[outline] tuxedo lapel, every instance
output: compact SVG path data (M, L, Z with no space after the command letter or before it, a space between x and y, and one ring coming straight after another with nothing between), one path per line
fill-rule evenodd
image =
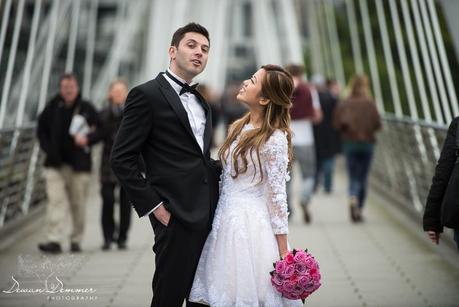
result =
M161 72L156 78L160 85L161 85L160 89L166 100L171 106L174 111L185 129L193 139L196 145L200 152L202 151L198 144L192 130L188 117L187 113L179 97L175 91L169 83L164 77ZM206 142L206 133L210 133L206 130L208 130L209 117L210 111L205 108L206 114L206 127L204 137L204 149ZM200 100L205 106L207 104ZM198 97L198 100L202 99L202 97Z
M211 114L210 110L207 112L205 129L204 136L204 151L202 152L206 153L209 148L211 142L212 132L212 125L211 120L212 122Z
M206 120L204 136L204 148L203 152L206 153L210 145L212 134L212 120L211 111L210 107L203 97L199 94L197 97L199 102L205 111L206 116Z

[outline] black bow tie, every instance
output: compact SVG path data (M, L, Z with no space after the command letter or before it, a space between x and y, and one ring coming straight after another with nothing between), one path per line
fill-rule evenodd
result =
M167 71L166 70L166 75L177 84L181 86L182 88L179 94L180 95L185 94L183 93L189 92L195 95L199 94L198 93L197 89L196 89L199 84L197 83L193 85L190 86L189 84L181 82L170 73Z

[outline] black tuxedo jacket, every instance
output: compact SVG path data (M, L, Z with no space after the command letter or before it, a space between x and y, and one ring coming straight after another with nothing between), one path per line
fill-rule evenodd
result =
M144 216L162 201L171 213L173 218L180 220L184 225L192 229L202 229L210 226L218 199L218 184L220 169L216 162L210 159L210 144L212 132L211 109L202 97L198 94L198 99L206 113L206 124L204 136L204 152L199 146L193 134L186 112L178 95L161 73L156 78L132 89L129 93L126 101L123 118L111 153L111 166L139 216ZM141 154L145 163L145 177L141 174L138 162Z

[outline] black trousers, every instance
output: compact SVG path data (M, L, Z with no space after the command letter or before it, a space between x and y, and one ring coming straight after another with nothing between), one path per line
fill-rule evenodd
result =
M156 219L153 214L149 215L155 236L155 241L153 249L156 256L155 261L155 271L152 282L153 296L151 307L182 307L183 301L187 299L193 283L194 276L205 241L210 230L204 230L196 231L186 228L178 221L171 216L168 226L165 226ZM200 304L192 303L187 300L187 307L200 306L205 306Z
M120 215L119 227L117 227L114 218L115 194L115 189L118 185L117 183L107 182L102 182L101 193L103 202L102 211L102 224L104 239L107 243L116 240L119 242L125 242L127 239L127 233L129 229L131 216L131 207L124 189L119 186L119 193L120 191L119 200ZM116 238L114 236L116 227L118 230L118 234Z

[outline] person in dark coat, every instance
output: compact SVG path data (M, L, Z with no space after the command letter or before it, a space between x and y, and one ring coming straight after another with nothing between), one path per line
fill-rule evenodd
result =
M354 76L351 82L351 90L350 94L343 102L339 104L334 113L333 120L333 126L339 131L343 141L343 150L345 154L349 180L349 204L350 214L352 222L359 222L363 221L362 213L366 199L368 175L370 170L374 150L376 142L376 132L381 129L382 125L380 116L370 92L368 77L362 74Z
M341 151L341 142L339 134L334 128L332 124L333 113L338 103L339 90L339 85L336 80L327 80L326 86L322 88L318 87L318 91L319 99L323 116L322 121L314 125L314 137L316 157L316 169L314 186L314 190L317 191L323 176L324 191L327 193L331 193L332 189L333 173L334 169L334 161L335 155Z
M93 137L100 127L100 122L97 112L90 102L83 100L80 94L78 82L75 75L70 72L61 76L59 84L59 94L52 98L38 118L37 135L40 146L45 154L45 174L47 189L47 197L46 230L47 242L39 244L38 248L43 252L50 253L60 253L62 236L65 232L67 208L69 206L73 228L70 238L72 252L80 252L85 223L85 213L86 199L88 192L91 167L91 147L96 141Z
M211 227L219 195L219 180L221 169L219 163L210 158L210 147L212 132L211 109L200 93L195 89L194 78L203 71L207 63L210 47L209 33L202 25L190 23L174 32L169 49L170 65L166 71L159 73L155 79L146 82L131 89L126 100L122 121L112 149L111 166L120 183L126 191L133 206L139 217L149 217L154 233L155 270L152 285L153 293L151 307L181 307L189 294L202 249ZM142 176L138 161L138 156L142 156L145 166L145 174ZM187 306L203 306L199 304L187 301Z
M109 162L114 140L121 122L124 103L126 99L128 91L128 87L126 82L122 80L116 80L110 86L108 96L109 105L100 112L100 116L103 126L98 135L98 139L103 141L103 148L100 172L101 194L103 203L102 210L102 217L101 219L104 239L103 250L109 250L112 242L116 241L119 249L126 249L127 234L130 226L131 211L131 207L125 191L120 185L112 170ZM119 225L116 225L114 218L115 191L119 187L119 207L120 211L119 218ZM118 230L116 236L115 231Z
M456 153L457 149L456 144L457 127L459 123L459 117L456 117L450 124L444 144L442 149L441 154L436 166L435 172L427 199L423 219L423 228L424 230L432 241L437 244L439 243L440 235L443 231L443 226L441 222L442 218L441 213L441 207L444 195L457 158ZM454 239L459 249L459 227L454 229Z

